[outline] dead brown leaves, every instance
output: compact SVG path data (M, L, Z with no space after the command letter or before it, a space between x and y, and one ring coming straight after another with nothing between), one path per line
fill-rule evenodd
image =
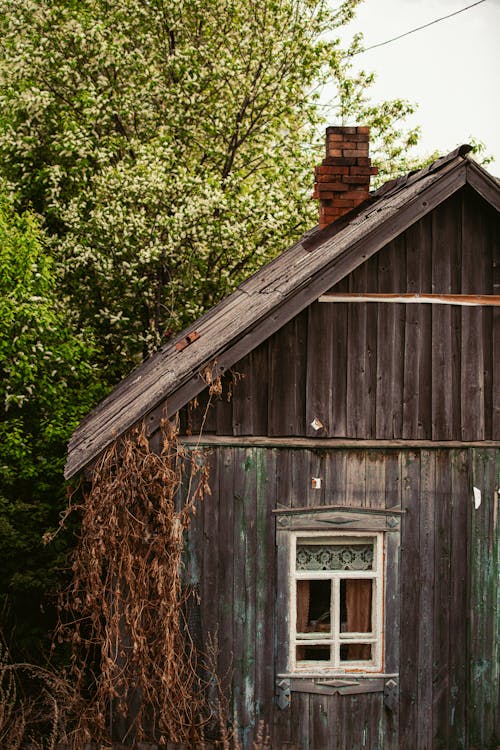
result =
M85 709L76 722L74 733L76 748L79 742L102 740L110 736L110 713L134 739L193 743L198 739L203 721L203 688L197 673L197 656L186 628L183 614L189 592L181 583L183 535L189 524L196 503L207 489L207 469L194 451L184 453L177 441L177 426L164 422L162 450L158 455L151 450L144 426L135 430L109 448L95 468L91 487L81 508L82 518L80 538L73 559L73 582L64 595L62 606L70 621L60 629L60 636L71 643L72 661L69 671L79 694L89 695Z

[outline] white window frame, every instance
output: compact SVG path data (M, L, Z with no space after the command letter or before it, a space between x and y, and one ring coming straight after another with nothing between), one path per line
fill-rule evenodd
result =
M305 530L290 531L289 592L290 596L289 639L290 672L294 674L344 675L355 673L378 673L384 670L384 604L385 534L381 532L342 531L321 529L321 531ZM331 571L296 571L296 555L297 543L314 543L315 539L328 540L328 544L372 541L374 546L374 558L372 570L368 571L345 570ZM296 606L296 580L331 580L331 629L329 634L312 633L298 637L296 630L297 611ZM372 579L372 631L368 633L341 633L338 601L340 601L340 581L347 579ZM351 643L370 644L372 648L372 659L366 660L340 661L340 646ZM330 645L331 660L296 660L297 646L307 645Z

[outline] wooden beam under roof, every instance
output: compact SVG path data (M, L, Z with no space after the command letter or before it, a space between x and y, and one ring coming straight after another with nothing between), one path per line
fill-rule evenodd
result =
M319 302L340 303L366 302L410 304L432 304L466 306L500 306L500 295L443 294L399 293L327 293L319 297Z

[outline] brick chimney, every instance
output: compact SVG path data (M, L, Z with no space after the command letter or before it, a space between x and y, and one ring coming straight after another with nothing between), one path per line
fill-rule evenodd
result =
M359 205L368 197L370 188L370 175L377 175L378 169L371 166L369 155L369 127L342 127L326 128L326 157L320 166L315 168L315 183L313 197L319 200L319 224L321 230Z

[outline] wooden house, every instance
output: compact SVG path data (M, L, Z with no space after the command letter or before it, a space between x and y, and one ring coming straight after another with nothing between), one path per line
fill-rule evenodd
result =
M185 445L201 444L210 469L211 496L206 499L190 531L190 576L200 592L202 634L218 631L221 675L232 667L232 697L246 747L250 747L259 718L269 725L274 747L292 750L420 750L497 748L499 742L498 547L500 327L499 323L500 183L467 156L470 147L462 147L423 169L368 193L369 167L367 129L333 128L327 130L327 156L317 172L316 196L320 201L320 225L238 287L236 291L132 373L80 426L71 440L66 473L69 478L88 466L115 438L144 418L153 442L167 404L169 414L181 413ZM211 405L200 436L201 416L207 400L206 369L232 383L232 399L222 398Z

